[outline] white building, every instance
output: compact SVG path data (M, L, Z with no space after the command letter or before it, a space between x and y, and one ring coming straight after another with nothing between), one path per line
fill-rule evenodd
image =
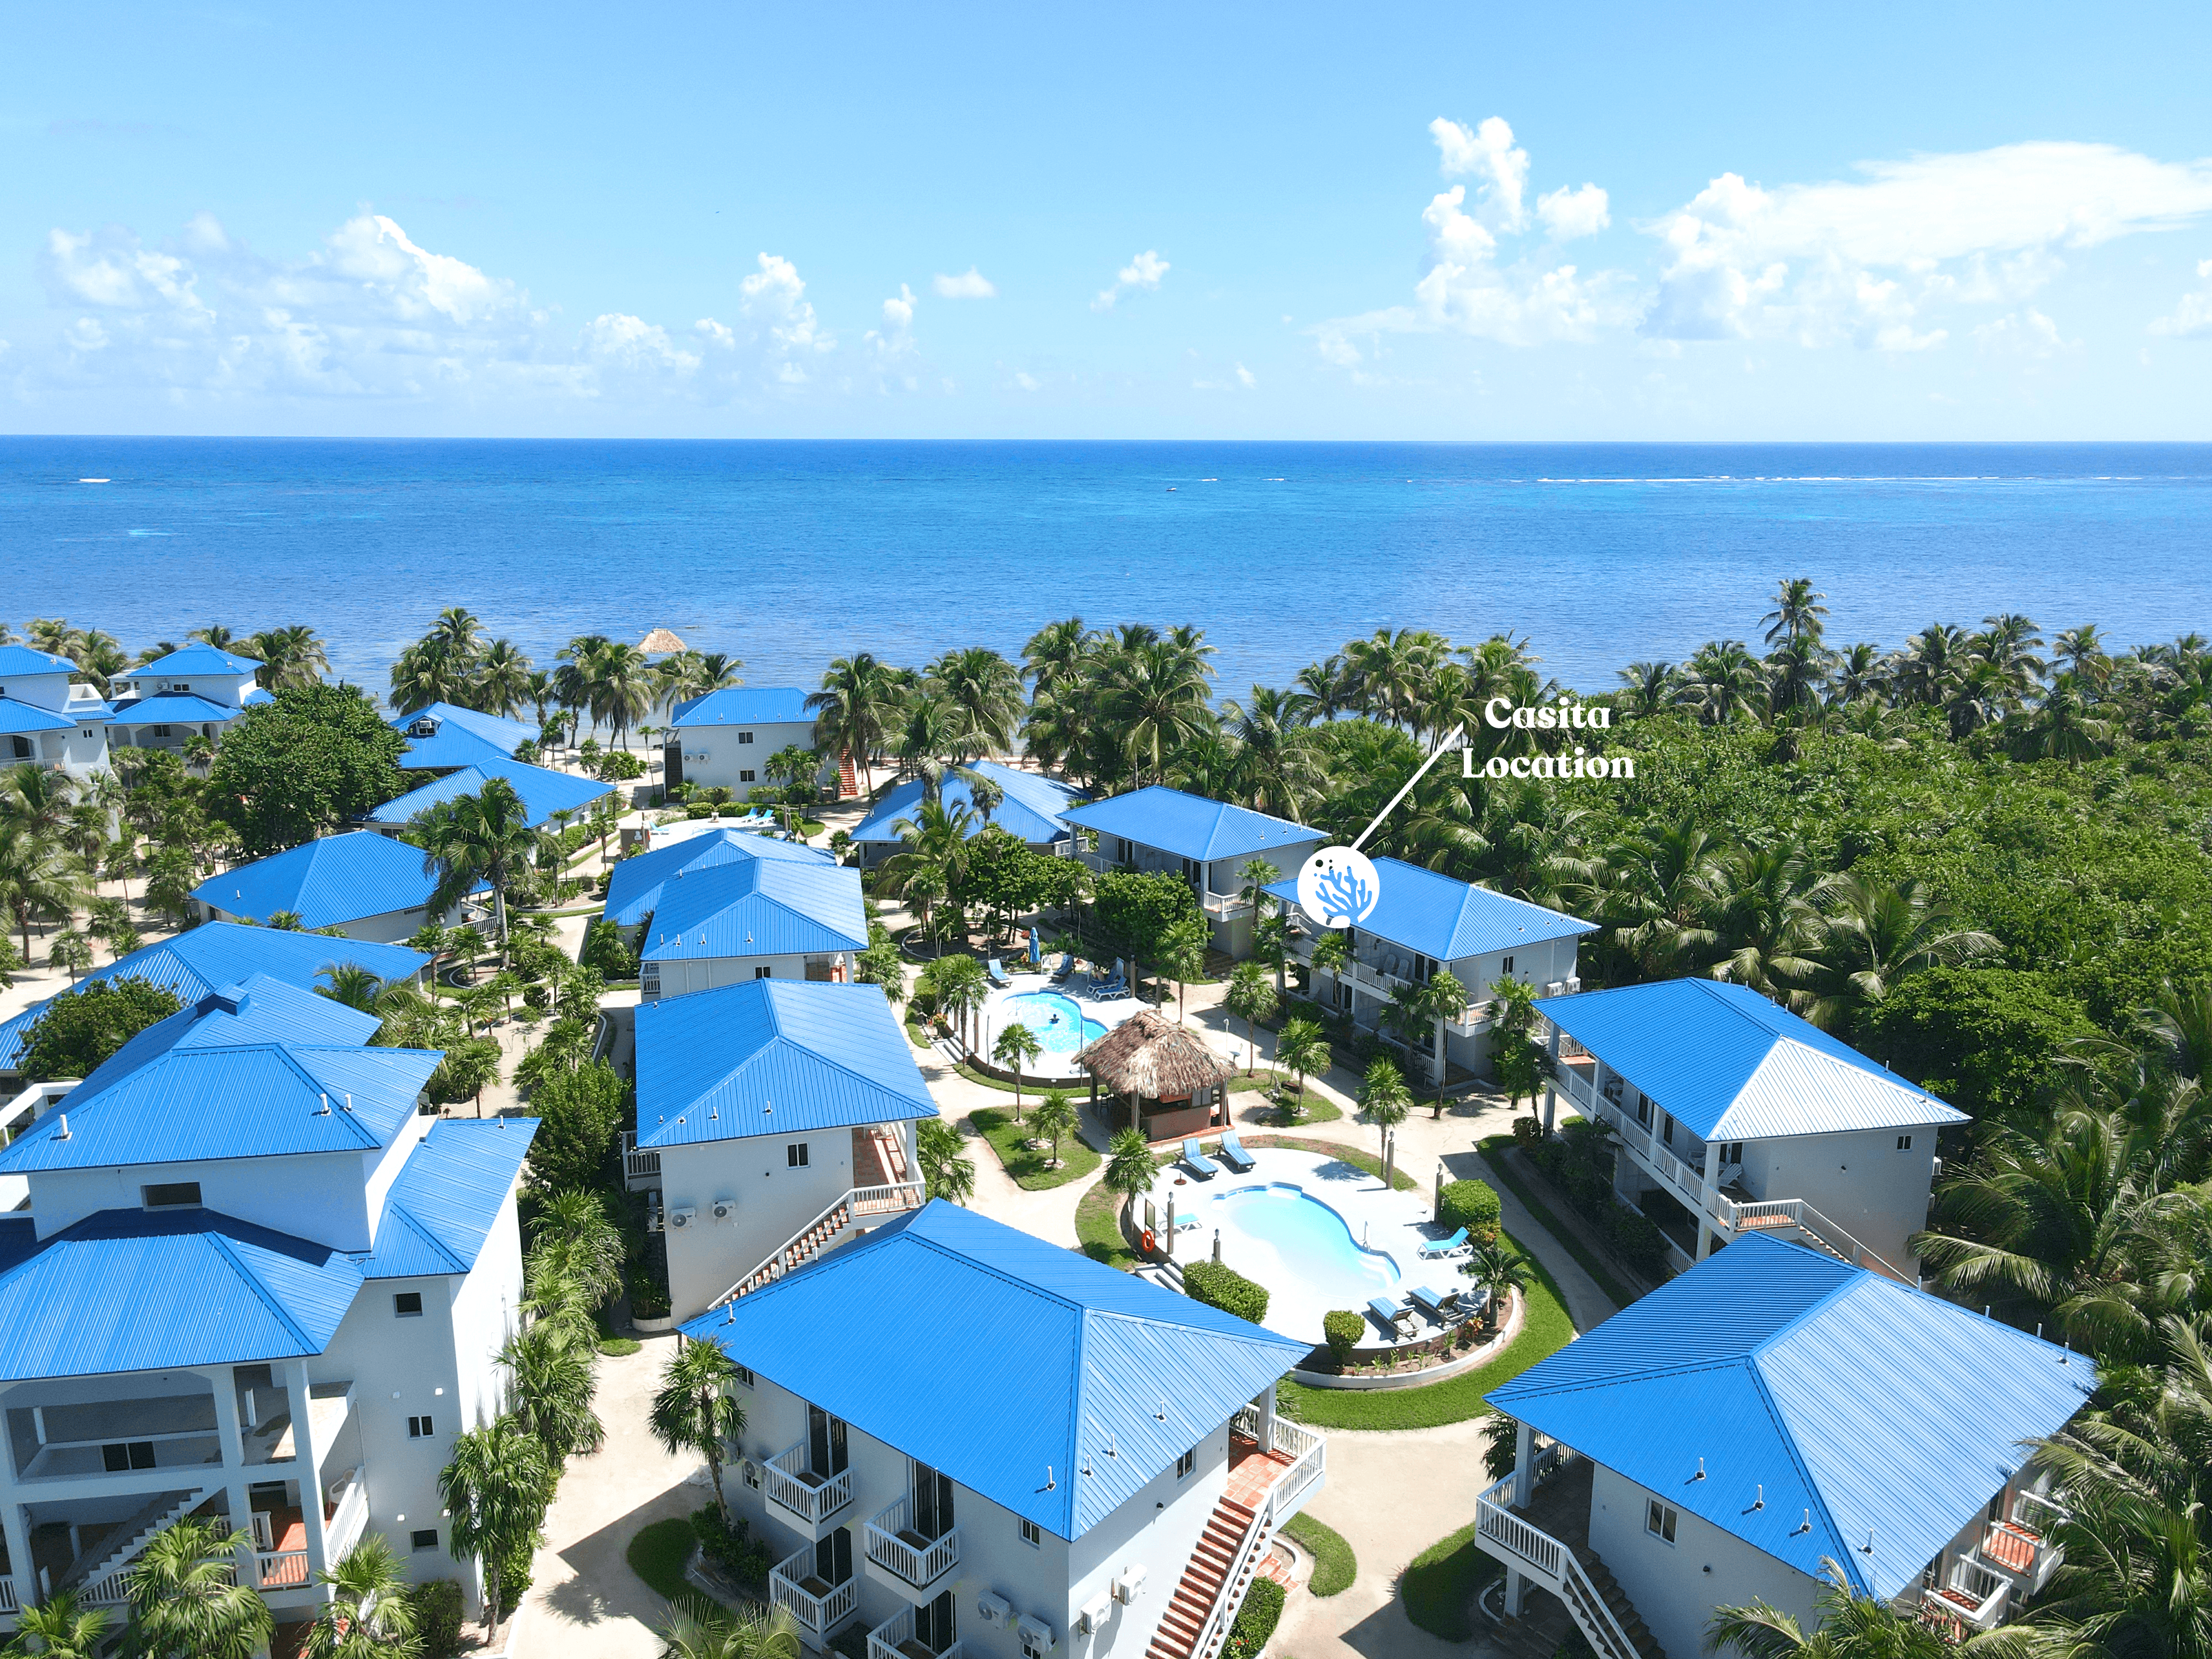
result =
M630 1188L654 1192L663 1223L672 1308L678 1319L690 1317L755 1277L772 1277L864 1228L920 1205L925 1194L915 1168L915 1121L939 1114L899 1022L878 987L765 978L640 1006L635 1027L637 1133L624 1146Z
M1547 1103L1547 1122L1558 1093L1619 1136L1614 1194L1623 1204L1656 1214L1678 1267L1705 1257L1716 1243L1763 1231L1812 1241L1846 1260L1907 1278L1915 1272L1909 1239L1924 1228L1936 1165L1936 1133L1967 1117L1748 988L1706 979L1679 979L1540 1000L1557 1079Z
M764 766L769 757L788 746L813 750L817 743L815 717L805 706L807 693L797 688L738 687L723 689L676 704L669 722L665 755L665 781L668 787L688 782L703 788L727 787L736 801L746 801L753 787L769 783ZM818 781L835 777L834 757L828 757L816 774Z
M66 1587L94 1606L123 1603L122 1575L155 1534L187 1514L252 1533L256 1547L240 1563L283 1625L306 1620L327 1594L314 1580L370 1528L384 1532L411 1579L459 1578L473 1608L481 1598L473 1565L453 1560L436 1482L455 1435L495 1415L502 1382L494 1356L515 1328L522 1271L514 1196L533 1121L441 1121L420 1103L437 1053L362 1046L378 1022L331 1000L256 975L152 1027L50 1106L0 1157L0 1176L27 1182L28 1212L0 1219L0 1402L9 1444L0 1462L1 1613Z
M317 839L208 878L190 895L204 920L266 923L271 916L290 913L307 932L337 927L351 939L388 943L404 941L432 919L429 906L441 877L417 848L374 830L362 830ZM446 926L459 923L462 908L458 903L434 919Z
M107 704L91 685L71 681L76 667L70 659L19 645L0 646L0 767L28 763L64 770L81 781L107 764L110 715Z
M1040 854L1063 854L1070 849L1071 829L1061 814L1087 799L1082 792L1058 780L987 759L978 759L965 768L997 787L1000 798L988 814L977 805L971 783L956 772L942 779L939 799L947 812L967 811L972 816L966 834L970 837L992 826L1000 827ZM925 793L922 780L910 779L893 786L851 834L863 867L872 867L901 850L904 843L898 824L919 822Z
M181 752L187 740L197 735L216 743L246 708L271 701L271 694L257 684L258 661L195 643L112 679L111 744L118 749L128 746Z
M1752 1236L1729 1246L1489 1394L1489 1401L1519 1424L1518 1468L1479 1499L1476 1543L1507 1566L1506 1610L1535 1626L1518 1650L1549 1651L1571 1620L1601 1659L1696 1659L1716 1607L1764 1601L1816 1629L1816 1600L1832 1564L1855 1595L1893 1603L1952 1635L1993 1627L2046 1583L2061 1559L2052 1533L2064 1501L2030 1461L2033 1442L2057 1432L2088 1400L2097 1375L2087 1358L1800 1245Z
M747 1419L730 1488L732 1506L772 1548L771 1602L792 1613L807 1644L818 1650L847 1629L866 1630L871 1659L923 1653L968 1659L1186 1659L1214 1652L1275 1531L1308 1501L1323 1477L1323 1440L1274 1415L1275 1381L1307 1346L957 1206L938 1200L685 1325L687 1334L718 1342L741 1370L733 1392Z
M641 999L647 1002L757 979L849 981L854 956L868 945L867 915L860 872L817 854L796 859L763 851L768 843L726 845L726 860L683 866L661 884L640 947ZM609 913L617 908L611 882Z

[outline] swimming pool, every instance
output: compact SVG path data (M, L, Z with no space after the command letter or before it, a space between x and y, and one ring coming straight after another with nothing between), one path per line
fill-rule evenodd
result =
M1200 1237L1177 1244L1178 1254L1193 1260L1211 1252L1211 1230L1221 1231L1223 1260L1236 1270L1267 1285L1272 1294L1267 1325L1287 1334L1320 1336L1322 1315L1332 1309L1361 1310L1376 1296L1395 1300L1402 1273L1395 1258L1382 1250L1363 1247L1340 1212L1287 1182L1234 1188L1206 1196L1193 1206Z
M1017 1022L1028 1025L1047 1052L1070 1055L1105 1034L1106 1028L1101 1022L1086 1018L1074 1000L1057 992L1042 991L1018 994L1000 1003L995 1029Z

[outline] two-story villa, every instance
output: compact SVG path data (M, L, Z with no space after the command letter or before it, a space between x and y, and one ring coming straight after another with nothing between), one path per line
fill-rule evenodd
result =
M64 770L81 781L107 764L110 714L107 703L91 685L72 681L76 665L69 659L20 645L0 646L0 766L28 763Z
M525 722L441 702L397 716L389 722L407 741L397 765L403 769L435 771L510 763L521 743L538 739L538 729Z
M761 978L843 981L851 977L853 957L868 945L867 915L860 872L814 854L802 859L764 851L769 842L757 842L750 847L725 845L727 860L681 866L680 877L663 881L640 949L641 999L647 1002Z
M1763 1231L1813 1242L1848 1261L1908 1277L1914 1272L1909 1239L1924 1227L1936 1166L1936 1133L1966 1116L1750 988L1710 979L1679 979L1544 1000L1536 1006L1548 1024L1556 1082L1547 1100L1547 1121L1561 1091L1583 1115L1605 1122L1620 1138L1614 1192L1621 1202L1656 1215L1679 1267L1705 1257L1716 1243Z
M66 1589L93 1606L120 1606L124 1573L155 1534L190 1514L252 1538L238 1569L270 1601L281 1626L307 1620L328 1593L316 1579L371 1528L385 1533L411 1578L459 1577L472 1605L480 1600L472 1565L453 1560L436 1481L454 1437L496 1412L501 1383L494 1356L515 1328L522 1274L514 1196L533 1121L444 1121L425 1113L421 1093L438 1053L363 1046L377 1021L332 1000L257 975L149 1029L57 1101L0 1155L0 1176L27 1182L28 1211L0 1220L0 1613Z
M1273 864L1279 878L1294 880L1307 858L1327 842L1323 833L1278 817L1158 785L1067 809L1060 815L1064 822L1095 836L1096 846L1079 854L1094 869L1179 873L1189 884L1208 920L1215 947L1241 959L1250 955L1255 903L1246 893L1245 866L1258 859Z
M219 921L241 918L264 925L271 916L291 913L305 930L338 927L349 938L390 943L405 940L432 920L429 907L441 877L417 848L374 830L361 830L319 838L210 878L190 895L204 918ZM462 908L458 904L434 919L447 926L458 923Z
M183 647L112 680L111 744L117 748L130 746L181 752L187 740L198 735L216 743L246 708L270 701L271 694L258 685L258 662L200 643Z
M764 768L769 758L787 747L816 748L816 717L805 707L808 693L798 688L732 687L675 703L667 725L664 776L669 787L687 782L703 787L725 787L738 802L746 800L754 787L770 783ZM817 780L836 775L827 762L817 773Z
M999 788L1000 799L987 815L976 804L973 789L966 779L952 773L943 779L939 798L948 812L964 810L973 816L965 834L972 836L995 824L1042 854L1066 852L1072 832L1062 814L1087 799L1084 793L1060 781L987 759L977 759L967 768ZM871 867L898 852L904 842L896 826L919 821L925 790L921 780L913 778L894 786L851 835L864 867Z
M1516 1469L1479 1498L1476 1543L1507 1567L1507 1622L1536 1626L1510 1650L1549 1652L1571 1621L1602 1659L1697 1659L1715 1608L1762 1601L1816 1627L1816 1598L1832 1565L1855 1595L1891 1602L1951 1635L1991 1628L2045 1584L2060 1559L2052 1534L2064 1501L2032 1461L2033 1442L2055 1434L2084 1406L2097 1380L2087 1358L1802 1246L1753 1236L1719 1252L1491 1393L1487 1400L1519 1425Z
M774 1545L770 1596L817 1650L849 1628L866 1630L870 1659L1212 1659L1275 1531L1308 1501L1323 1477L1324 1442L1274 1413L1275 1382L1306 1346L939 1200L684 1326L688 1335L717 1342L740 1369L732 1392L746 1416L729 1493L733 1508Z
M939 1114L899 1021L878 986L762 978L639 1006L635 1030L636 1136L624 1148L631 1188L658 1191L675 1316L685 1319L742 1287L775 1277L863 1228L921 1204L924 1189L915 1173L915 1122Z
M1315 1000L1340 1011L1359 1025L1405 1048L1417 1072L1440 1081L1454 1066L1479 1078L1490 1074L1494 984L1506 979L1538 988L1547 996L1579 991L1577 957L1580 936L1597 930L1594 924L1398 860L1385 857L1373 860L1381 891L1370 917L1344 931L1352 957L1343 969L1314 970L1310 988ZM1395 996L1406 988L1424 986L1444 969L1456 979L1468 997L1462 1017L1437 1020L1425 1050L1409 1045L1382 1023ZM1299 909L1294 875L1267 889L1290 921L1290 953L1310 965L1321 928Z

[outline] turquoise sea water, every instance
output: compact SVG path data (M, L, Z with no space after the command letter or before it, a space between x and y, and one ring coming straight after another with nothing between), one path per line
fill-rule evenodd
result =
M1223 694L1285 680L1307 662L1376 627L1430 626L1466 641L1510 629L1570 685L1602 690L1632 658L1680 659L1708 637L1751 638L1778 577L1808 574L1829 594L1831 639L1892 643L1934 619L1972 624L1995 611L2022 610L2049 629L2094 621L2124 645L2212 629L2212 446L1504 446L1221 443L543 442L0 438L0 621L60 614L139 647L217 619L239 630L306 621L323 632L338 671L380 691L392 656L445 605L465 603L543 663L573 635L672 627L693 647L739 655L751 684L813 684L827 659L860 648L915 663L951 645L984 642L1012 653L1044 621L1196 623L1217 647Z

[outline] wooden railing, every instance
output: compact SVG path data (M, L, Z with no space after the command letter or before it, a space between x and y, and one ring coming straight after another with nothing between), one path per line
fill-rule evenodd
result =
M811 1472L807 1468L808 1446L802 1441L768 1461L763 1472L765 1496L814 1525L851 1501L854 1474L850 1468L826 1475Z
M822 1637L856 1609L859 1588L857 1575L817 1595L803 1588L803 1582L814 1577L814 1547L809 1544L777 1565L769 1574L770 1604L789 1612L805 1632Z
M1556 1595L1600 1659L1641 1659L1640 1654L1571 1549L1516 1514L1510 1505L1516 1477L1510 1474L1483 1492L1478 1498L1477 1541L1486 1552Z
M908 1493L877 1513L864 1528L866 1556L918 1590L929 1585L958 1563L960 1557L960 1539L957 1527L917 1547L897 1534L915 1530L913 1498Z

